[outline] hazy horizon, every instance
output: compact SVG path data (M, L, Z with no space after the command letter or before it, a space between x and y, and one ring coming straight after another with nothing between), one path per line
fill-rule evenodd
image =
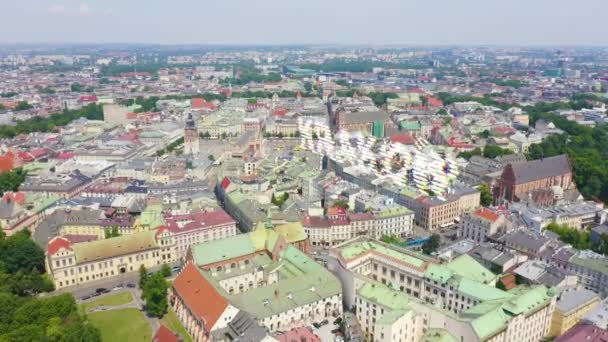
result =
M475 46L607 46L608 42L603 33L605 19L602 14L608 12L608 0L584 0L557 4L549 0L515 0L498 2L485 0L440 0L424 3L405 0L348 1L343 0L295 2L276 0L260 0L255 3L243 0L227 0L207 3L193 0L179 0L174 2L133 0L129 1L113 0L20 0L0 5L0 44L137 44L170 45L273 45L438 46L470 45Z

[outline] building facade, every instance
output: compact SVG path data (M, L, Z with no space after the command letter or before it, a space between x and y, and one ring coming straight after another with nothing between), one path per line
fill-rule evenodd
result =
M160 267L164 264L171 264L176 261L175 246L171 245L167 235L153 231L149 231L108 239L78 243L72 243L64 237L57 237L48 242L46 257L46 270L53 280L57 289L85 284L103 279L118 278L124 274L138 271L142 265L148 269Z

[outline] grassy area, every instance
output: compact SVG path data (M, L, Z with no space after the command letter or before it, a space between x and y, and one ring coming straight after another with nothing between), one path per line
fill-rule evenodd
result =
M97 299L83 303L82 307L85 312L95 307L100 306L116 306L129 303L133 300L133 298L130 292L127 291L116 294L103 296Z
M149 342L152 337L151 329L149 324L145 318L143 313L134 308L129 308L125 309L102 311L87 314L88 318L92 324L100 329L102 337L102 341L107 342L123 341L138 342Z
M171 330L181 335L185 342L192 342L192 340L172 309L169 309L168 313L161 319L161 323L168 327Z

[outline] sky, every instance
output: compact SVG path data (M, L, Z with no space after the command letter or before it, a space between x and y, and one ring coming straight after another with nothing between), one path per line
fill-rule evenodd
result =
M605 15L608 11L607 0L397 0L137 0L0 0L0 43L143 43L166 44L310 44L439 45L608 45L607 22Z

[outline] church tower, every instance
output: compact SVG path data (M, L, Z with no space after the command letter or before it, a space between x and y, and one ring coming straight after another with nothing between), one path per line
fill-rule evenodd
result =
M197 128L194 120L191 113L189 113L187 118L185 127L184 132L184 154L189 155L195 155L199 153L199 136Z

